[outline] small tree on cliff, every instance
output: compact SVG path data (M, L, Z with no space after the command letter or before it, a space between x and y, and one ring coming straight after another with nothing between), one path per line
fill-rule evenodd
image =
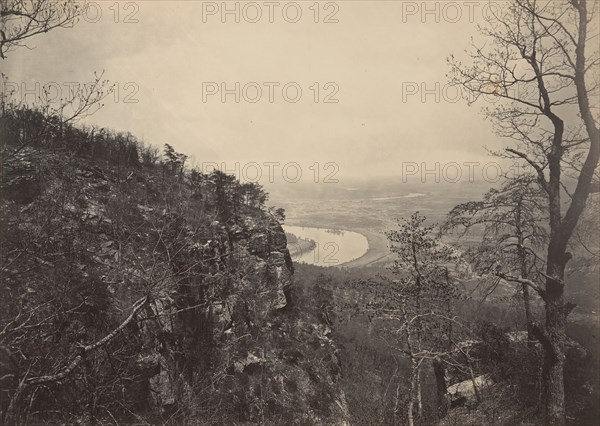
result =
M466 90L475 100L486 95L503 100L497 107L483 110L495 124L498 135L512 139L516 144L506 149L503 155L526 162L536 172L538 183L548 196L547 208L549 233L544 289L525 277L516 277L543 295L545 306L545 325L536 331L545 351L543 374L547 420L550 424L565 424L564 381L564 366L567 317L573 306L565 302L565 268L572 256L567 250L570 239L582 213L589 195L597 185L593 183L600 156L600 130L590 102L598 93L598 84L593 75L598 69L599 61L594 23L598 12L598 3L580 0L560 1L515 0L502 4L501 11L480 31L487 40L484 47L473 46L470 65L463 64L453 57L449 60L451 68L451 81ZM565 176L571 174L575 188L568 191ZM565 192L570 200L564 202Z
M164 164L165 168L172 174L182 176L185 169L185 163L188 157L184 154L175 152L174 148L169 144L164 144L164 158L165 156Z

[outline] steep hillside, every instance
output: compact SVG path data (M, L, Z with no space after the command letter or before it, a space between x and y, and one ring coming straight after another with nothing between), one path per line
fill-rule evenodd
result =
M339 366L328 328L304 303L293 301L293 267L280 221L284 212L266 209L267 196L258 185L239 184L233 177L217 172L207 175L185 168L186 157L167 146L162 160L155 149L141 145L133 136L67 126L53 127L51 120L34 111L18 110L2 118L2 192L1 207L0 376L2 420L5 424L22 423L116 424L131 423L213 424L230 422L340 424L346 423L347 410L344 397L336 385Z

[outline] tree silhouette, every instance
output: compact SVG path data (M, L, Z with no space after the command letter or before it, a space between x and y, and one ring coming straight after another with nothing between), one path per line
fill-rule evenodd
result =
M598 3L579 0L558 1L514 0L501 4L501 10L480 31L487 41L484 47L473 46L470 52L470 64L466 65L453 57L449 59L451 70L451 81L464 89L476 100L486 96L502 100L497 107L484 109L487 116L494 122L498 135L512 139L515 144L499 155L525 162L535 171L538 183L547 194L549 239L547 245L544 297L546 318L544 327L536 330L545 351L543 374L547 423L565 424L564 370L567 317L574 305L565 302L565 268L572 256L567 247L591 191L598 190L597 169L600 156L600 132L591 101L598 95L598 81L594 77L600 62L593 23L598 11ZM574 188L568 189L568 176L575 181ZM519 277L530 285L536 285L523 277Z
M521 284L526 323L529 339L533 339L533 322L530 292L532 282L537 284L532 288L543 297L543 291L538 283L544 278L540 272L543 266L543 261L540 257L540 250L547 241L548 236L543 224L547 199L532 175L525 175L507 180L500 189L490 189L484 196L483 201L469 202L455 206L449 214L446 222L443 227L444 232L462 229L463 234L482 232L482 240L478 245L467 251L467 255L478 273L485 275L495 275L503 279ZM494 287L499 283L496 279Z
M5 59L7 53L17 47L25 46L28 39L56 28L70 28L76 24L81 13L81 8L78 2L72 0L60 1L30 0L6 0L1 2L0 17L2 24L0 31L0 58Z

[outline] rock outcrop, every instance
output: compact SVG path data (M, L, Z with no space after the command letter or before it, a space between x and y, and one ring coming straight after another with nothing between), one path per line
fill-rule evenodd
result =
M123 422L134 421L189 423L280 423L345 424L348 415L344 396L336 384L339 366L329 328L292 301L294 269L283 228L263 204L266 198L259 187L249 188L224 175L188 175L164 166L116 165L87 158L63 156L47 151L26 148L5 164L3 181L2 228L5 240L5 280L1 296L5 330L2 349L10 385L3 393L2 416L15 419L32 409L64 422L90 422L115 417Z

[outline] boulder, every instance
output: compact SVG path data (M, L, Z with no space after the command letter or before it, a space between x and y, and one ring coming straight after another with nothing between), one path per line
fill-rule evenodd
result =
M460 382L450 386L447 388L447 392L450 398L451 406L463 405L477 402L477 392L487 388L493 384L493 382L489 375L486 374L475 377L472 381L471 379Z

